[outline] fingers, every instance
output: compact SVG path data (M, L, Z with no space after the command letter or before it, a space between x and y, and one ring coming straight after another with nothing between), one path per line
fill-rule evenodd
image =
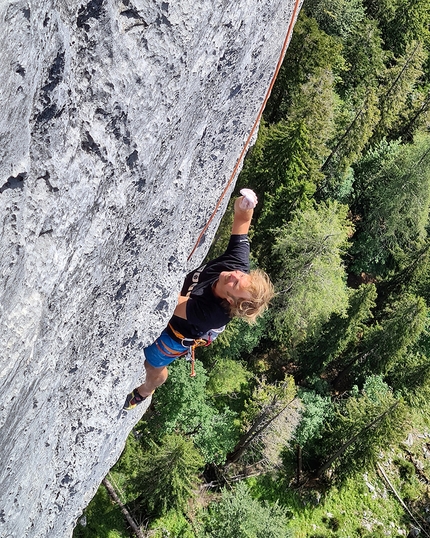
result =
M254 209L258 202L258 200L256 195L251 189L243 188L245 189L241 189L240 193L243 197L240 201L239 206L241 209L246 210Z

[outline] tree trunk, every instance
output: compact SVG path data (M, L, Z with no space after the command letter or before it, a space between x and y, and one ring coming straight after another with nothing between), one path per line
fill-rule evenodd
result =
M349 126L339 140L335 147L325 161L321 167L321 171L325 171L332 159L339 149L341 145L356 123L359 118L363 113L366 107L367 102L365 101Z
M224 468L228 467L231 464L237 462L240 457L254 440L259 437L264 430L295 400L295 397L278 412L269 419L270 414L275 408L277 401L276 399L262 412L251 427L241 438L233 450L227 455L225 465L224 463Z
M415 123L421 115L427 111L429 103L430 103L430 93L429 91L426 98L421 106L418 110L410 120L408 124L402 129L402 139L405 139L406 136L411 137L412 137L414 129L414 125Z
M372 350L366 353L361 353L355 356L337 375L332 384L335 389L339 389L342 385L345 380L351 372L354 365L361 361L366 359L372 352Z
M388 91L382 96L381 101L381 105L386 101L389 95L395 87L412 60L414 56L420 45L420 41L419 43L418 41L416 46L412 52L406 60L404 65L395 79L392 84Z
M297 467L296 470L296 483L298 487L300 484L302 469L302 447L299 445L297 445L296 460Z
M109 494L112 499L120 508L127 521L131 528L138 538L146 538L142 532L130 513L125 506L121 501L112 485L107 478L104 478L102 482Z

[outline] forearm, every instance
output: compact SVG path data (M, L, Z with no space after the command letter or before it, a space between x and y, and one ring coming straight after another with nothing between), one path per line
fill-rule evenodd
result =
M232 229L232 235L247 234L249 230L253 215L254 209L244 209L240 207L240 203L243 197L241 197L236 199L234 206L234 219Z

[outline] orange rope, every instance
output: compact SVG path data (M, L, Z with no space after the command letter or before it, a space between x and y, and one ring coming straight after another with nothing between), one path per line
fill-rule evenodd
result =
M198 247L203 236L213 219L234 179L234 178L247 150L256 128L260 121L264 110L274 85L283 61L284 56L287 49L290 38L294 25L299 5L301 0L295 0L295 4L288 28L286 36L273 77L270 84L265 97L253 126L250 132L232 173L230 178L219 199L212 214L202 230L187 260L189 261Z

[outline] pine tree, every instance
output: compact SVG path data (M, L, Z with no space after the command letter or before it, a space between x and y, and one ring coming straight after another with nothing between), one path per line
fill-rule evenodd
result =
M357 232L354 237L354 243L351 252L355 258L351 268L358 273L362 271L384 276L388 274L400 253L408 254L422 247L427 234L426 229L430 208L430 137L425 134L416 137L414 144L402 145L398 142L387 143L383 141L363 158L356 167L356 197L352 206L357 223Z
M300 94L300 88L312 77L320 75L324 72L330 72L341 68L343 61L341 54L342 47L339 40L328 35L319 28L315 20L307 16L304 10L302 10L296 23L293 35L285 56L280 72L278 76L269 101L264 112L264 119L270 124L276 123L287 117L294 97Z
M339 36L344 41L354 32L366 16L362 0L307 0L303 7L304 11L311 17L316 19L320 28L329 35Z
M218 410L206 393L206 386L208 379L205 370L200 361L196 361L195 369L196 377L190 377L190 364L184 360L177 360L169 368L169 377L166 383L157 390L154 396L154 402L155 412L144 419L143 425L151 432L152 437L161 441L165 434L180 433L191 438L202 454L206 463L223 463L228 452L233 448L239 435L238 426L235 422L237 414L228 408Z
M297 351L302 376L310 376L320 374L324 369L327 373L332 369L340 368L345 358L355 354L357 346L368 330L368 323L373 317L372 310L375 306L377 294L375 285L372 283L360 285L359 289L348 289L349 305L345 315L333 314L327 323L323 325L322 331L317 338L306 341Z
M290 534L286 527L287 519L284 510L277 504L261 503L252 497L245 483L241 482L232 490L224 489L220 501L212 503L209 507L204 517L204 524L199 534L199 538L288 538Z
M376 19L381 29L384 43L386 48L392 51L396 54L403 54L408 44L415 40L428 41L429 37L430 11L430 7L427 0L364 0L369 16Z
M270 384L263 380L258 383L247 406L246 413L246 426L244 426L244 431L233 449L227 456L224 467L226 468L233 463L237 462L243 455L247 451L260 439L263 433L283 411L285 411L292 402L295 396L295 388L293 380L289 375L283 381L278 383Z
M361 392L356 388L353 394L346 400L339 402L337 415L327 426L326 432L314 448L322 457L324 461L317 470L317 475L322 476L330 468L335 468L335 477L344 477L358 470L362 471L375 462L381 449L393 442L397 442L404 436L404 429L407 418L407 410L402 400L395 397L389 387L383 381L381 377L371 376L366 381Z
M379 101L380 119L376 127L371 143L379 142L384 137L391 138L391 133L399 130L399 125L403 116L410 106L409 103L409 98L419 84L419 80L423 75L423 65L427 58L427 54L422 43L418 41L414 41L407 45L404 55L400 57L387 69L381 90Z
M320 328L334 312L345 313L348 301L344 270L341 257L352 229L351 223L347 219L347 208L337 203L321 204L313 208L297 212L293 220L277 232L272 257L272 275L277 287L278 295L272 309L275 329L275 338L286 346L295 346L306 337L319 332Z
M142 452L135 463L137 469L135 477L131 481L129 485L132 491L139 492L139 496L135 499L134 503L142 507L145 515L160 516L170 510L176 510L181 511L185 510L189 498L193 496L198 482L198 475L204 464L203 458L193 445L192 441L186 439L179 435L171 434L165 436L159 445L150 439L149 444L149 450Z
M386 375L397 368L401 367L403 358L407 353L418 341L425 327L428 310L423 298L412 295L405 295L384 310L382 319L366 332L364 337L357 348L357 352L352 359L345 361L344 368L339 373L333 384L336 388L344 387L349 375L354 380L361 379L367 375L376 374ZM350 387L350 381L346 386Z

